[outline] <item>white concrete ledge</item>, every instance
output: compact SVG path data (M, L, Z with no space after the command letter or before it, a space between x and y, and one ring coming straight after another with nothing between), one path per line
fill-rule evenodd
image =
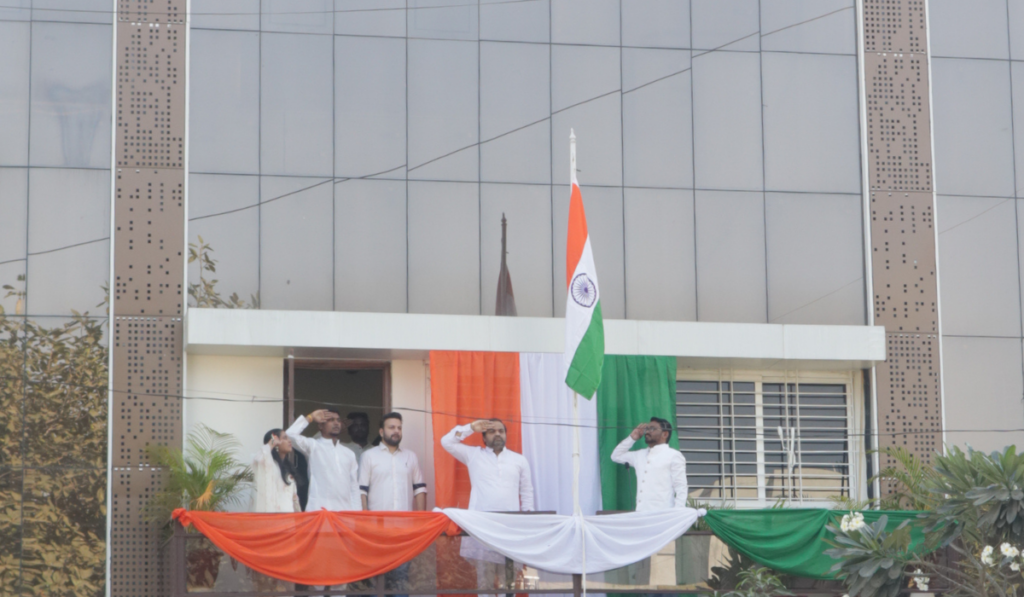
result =
M192 354L280 356L377 359L425 358L430 350L461 350L509 352L562 352L564 343L564 319L546 318L386 313L207 309L189 308L186 317L186 351ZM866 368L885 360L885 333L882 327L605 320L606 354L677 356L681 367L727 367L825 369L849 370Z

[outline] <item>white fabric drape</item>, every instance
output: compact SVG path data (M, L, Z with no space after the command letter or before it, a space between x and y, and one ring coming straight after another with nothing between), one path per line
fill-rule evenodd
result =
M537 511L554 511L562 515L571 515L573 511L573 426L572 391L565 385L565 367L562 354L520 353L520 385L523 453L530 465L535 495L534 506ZM580 506L584 515L594 515L601 507L601 496L597 428L596 397L591 400L580 398L579 403L581 452L580 459Z
M545 571L566 574L583 573L581 525L585 526L586 550L586 573L595 573L620 568L647 558L684 533L706 512L702 509L682 508L599 516L527 515L506 514L449 508L442 511L453 521L479 542L511 559Z

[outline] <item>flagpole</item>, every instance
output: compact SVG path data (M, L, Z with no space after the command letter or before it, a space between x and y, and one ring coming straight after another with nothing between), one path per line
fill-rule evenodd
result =
M582 558L582 572L581 576L583 596L587 595L586 560L586 544L585 529L582 510L580 504L579 487L580 465L580 438L579 423L578 394L574 389L573 396L573 493L574 516L579 518ZM570 185L576 181L576 139L573 129L570 129Z

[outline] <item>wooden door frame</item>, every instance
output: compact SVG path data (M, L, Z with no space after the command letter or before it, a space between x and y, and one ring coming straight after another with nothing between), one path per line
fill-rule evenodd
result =
M335 359L294 358L291 354L284 359L284 402L283 407L284 427L288 428L295 419L294 405L295 399L295 386L294 382L296 369L345 370L381 370L383 379L382 403L383 413L390 413L392 408L391 383L391 361L386 361Z

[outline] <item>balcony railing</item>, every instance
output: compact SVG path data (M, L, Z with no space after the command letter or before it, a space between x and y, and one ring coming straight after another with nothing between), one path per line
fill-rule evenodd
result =
M578 597L583 593L583 576L551 573L508 560L486 584L477 581L476 562L459 556L460 537L441 536L425 551L412 560L403 574L389 573L339 587L303 587L264 576L231 559L199 534L190 533L176 523L171 544L171 597L183 597L202 594L206 597L257 597L354 596L373 597L462 594L467 595L520 595L571 594ZM587 575L587 592L610 594L709 594L734 589L740 571L753 564L708 531L690 531L649 558L625 568ZM840 582L790 578L786 583L796 595L841 595L846 592ZM193 575L206 575L207 587L190 587L190 569Z

